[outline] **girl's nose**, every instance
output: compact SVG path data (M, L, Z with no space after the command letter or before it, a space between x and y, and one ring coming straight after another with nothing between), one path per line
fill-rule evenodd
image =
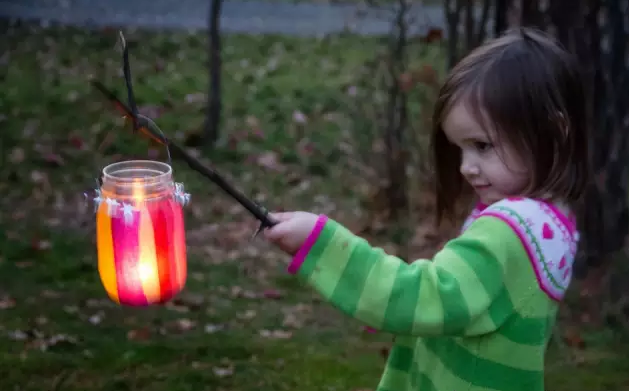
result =
M463 176L467 177L472 176L479 175L480 171L479 167L474 160L469 154L463 153L460 167L460 171Z

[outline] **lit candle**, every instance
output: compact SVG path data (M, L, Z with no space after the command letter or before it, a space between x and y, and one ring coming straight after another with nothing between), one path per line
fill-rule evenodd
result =
M173 183L171 167L167 164L153 161L127 161L108 165L103 171L103 183L98 195L97 228L98 267L101 281L107 293L112 300L123 305L144 306L155 303L163 303L171 299L184 288L187 273L185 236L182 204L186 202L189 196L183 193L183 186Z

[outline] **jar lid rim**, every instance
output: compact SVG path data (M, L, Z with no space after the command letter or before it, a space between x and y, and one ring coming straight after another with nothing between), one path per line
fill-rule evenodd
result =
M150 172L149 176L144 175L141 179L145 182L157 182L162 181L172 176L172 168L169 164L157 161L149 160L129 160L108 164L103 170L104 179L109 179L122 182L133 182L137 180L137 177L115 175L123 172L127 172L135 170L141 170L145 173Z

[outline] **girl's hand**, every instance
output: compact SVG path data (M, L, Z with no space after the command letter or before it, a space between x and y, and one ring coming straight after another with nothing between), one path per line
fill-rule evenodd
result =
M318 215L306 212L297 211L293 212L276 213L269 215L279 223L274 226L264 231L264 236L270 241L276 245L282 250L292 256L297 252L313 229L318 219Z

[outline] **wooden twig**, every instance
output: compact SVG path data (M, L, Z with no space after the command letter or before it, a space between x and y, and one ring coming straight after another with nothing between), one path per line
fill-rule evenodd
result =
M189 167L213 182L239 203L261 222L260 229L273 226L278 223L269 217L267 209L262 207L247 197L233 186L221 175L215 170L206 166L177 144L168 139L154 121L138 112L135 101L131 79L131 75L129 61L128 48L122 34L120 34L120 38L123 50L123 63L127 93L129 97L129 106L120 101L113 92L108 89L101 83L97 81L92 81L93 86L106 96L125 117L132 120L134 126L134 130L147 136L167 148L170 154L172 152L174 156L186 162Z

